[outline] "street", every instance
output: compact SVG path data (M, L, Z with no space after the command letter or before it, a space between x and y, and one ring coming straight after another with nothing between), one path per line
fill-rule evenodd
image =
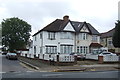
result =
M118 72L120 71L99 71L91 72L93 71L83 72L41 72L30 70L29 69L24 67L25 66L22 66L18 60L9 60L4 57L6 56L0 56L1 59L2 57L2 70L1 74L2 72L2 76L3 80L5 78L118 78Z
M17 60L10 60L6 59L6 56L5 55L1 55L0 58L2 58L2 67L1 65L2 69L2 73L16 72L23 72L30 71L28 69L21 65L21 63Z
M118 71L105 71L103 72L27 72L13 73L3 73L3 78L118 78Z

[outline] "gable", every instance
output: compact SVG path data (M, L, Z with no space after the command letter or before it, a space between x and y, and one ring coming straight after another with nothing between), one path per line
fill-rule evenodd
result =
M70 22L65 26L66 27L62 30L67 31L74 31L75 32L74 28L73 27Z
M80 30L80 32L90 32L86 26L84 25Z

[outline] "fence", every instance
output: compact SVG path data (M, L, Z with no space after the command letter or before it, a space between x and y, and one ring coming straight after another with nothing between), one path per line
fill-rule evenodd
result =
M86 59L89 59L98 60L98 55L93 54L95 55L91 54L86 54Z
M115 62L119 61L119 56L113 55L106 55L108 56L103 56L103 61L106 62Z
M59 55L59 61L62 62L74 62L74 56L70 55Z
M108 62L118 62L120 57L120 56L114 55L99 55L101 56L90 54L86 54L86 59L90 59L97 60L101 63Z
M53 59L56 63L57 61L62 62L74 62L75 61L74 56L67 54L59 54L57 57L57 54L39 54L39 59L46 60L48 60ZM57 60L57 58L58 58L58 59Z

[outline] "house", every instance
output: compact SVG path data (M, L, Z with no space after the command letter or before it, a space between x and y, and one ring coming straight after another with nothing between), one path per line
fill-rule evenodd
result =
M64 16L63 19L57 19L51 23L47 25L47 26L40 30L36 33L33 36L33 47L31 48L33 52L29 52L33 54L30 55L36 55L34 56L39 57L40 54L69 54L73 52L76 52L78 54L87 54L93 51L91 50L94 49L99 48L101 47L100 42L100 35L98 31L89 23L86 22L72 21L69 19L69 16Z
M101 39L100 37L101 41L100 40L101 44L102 45L104 46L102 47L107 47L108 49L108 51L118 53L120 53L120 49L119 48L115 48L113 45L112 40L113 35L115 31L115 28L112 29L106 32L102 33L101 34Z

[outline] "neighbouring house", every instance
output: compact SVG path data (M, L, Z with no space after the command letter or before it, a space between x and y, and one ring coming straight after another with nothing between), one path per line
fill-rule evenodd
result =
M32 50L31 48L32 48L32 43L33 41L31 39L30 40L29 39L27 45L24 46L24 48L16 49L16 51L18 55L27 56L29 55L30 56L31 53L30 52L33 52L31 51ZM29 53L30 53L30 54Z
M108 49L108 51L118 53L120 53L120 48L116 48L113 46L112 39L113 35L115 31L115 28L112 29L106 32L102 33L101 34L101 45L103 45L103 47L107 47Z
M33 42L31 48L29 48L33 50L30 50L29 55L35 55L35 57L39 57L40 54L69 54L73 52L77 53L78 54L87 54L93 51L92 50L92 49L96 49L101 47L100 42L100 35L98 31L89 23L86 22L72 21L69 19L69 16L64 16L63 19L57 19L33 35Z

